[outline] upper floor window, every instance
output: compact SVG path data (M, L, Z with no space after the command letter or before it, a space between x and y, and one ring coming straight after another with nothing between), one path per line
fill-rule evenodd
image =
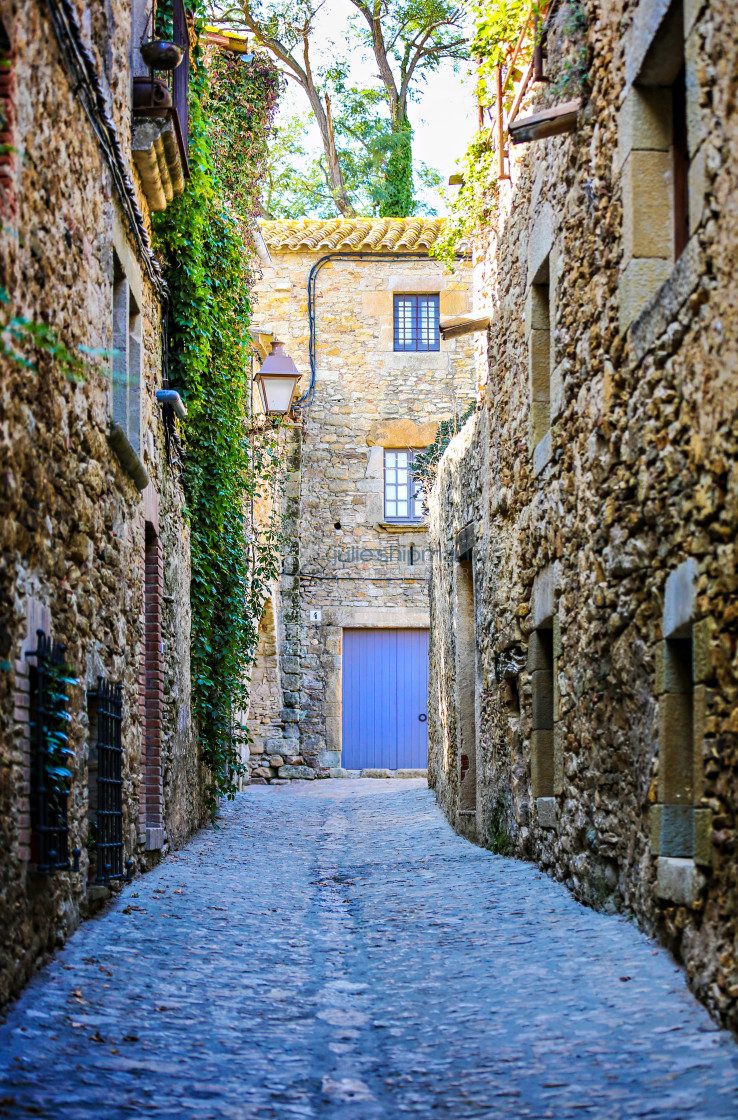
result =
M384 455L384 511L386 521L419 521L423 518L421 485L413 479L411 471L414 454L412 450L394 450L386 449Z
M415 352L437 351L440 347L439 330L439 295L394 295L394 351Z
M120 426L130 445L138 456L141 451L141 371L142 343L140 310L132 293L122 265L114 251L113 318L113 358L112 417L114 423Z

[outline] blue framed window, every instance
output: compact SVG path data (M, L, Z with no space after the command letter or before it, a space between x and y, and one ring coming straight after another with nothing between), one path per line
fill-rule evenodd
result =
M439 326L439 295L394 295L394 351L407 352L419 352L438 351L440 347Z
M423 518L421 483L414 481L411 471L414 453L411 449L397 450L385 449L384 458L384 505L385 521L390 522L396 521L400 522L419 521Z

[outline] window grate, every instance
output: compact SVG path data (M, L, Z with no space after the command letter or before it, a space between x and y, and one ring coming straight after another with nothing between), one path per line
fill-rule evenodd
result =
M96 706L97 735L96 750L97 772L97 803L95 816L97 864L97 881L103 883L124 876L122 822L122 685L112 684L99 675L97 688L87 694Z
M394 295L394 351L407 352L421 352L438 351L440 347L439 322L439 295Z
M385 520L402 522L421 521L423 516L422 503L422 483L414 479L412 473L412 465L414 458L414 451L410 449L404 450L388 450L384 453L384 506Z
M36 661L30 669L31 800L31 852L37 873L47 875L70 868L68 845L68 801L72 774L68 764L72 753L68 745L67 728L71 718L67 710L68 699L67 686L72 682L64 659L65 645L51 640L39 629L36 649L25 656ZM78 870L78 850L76 848L74 870Z

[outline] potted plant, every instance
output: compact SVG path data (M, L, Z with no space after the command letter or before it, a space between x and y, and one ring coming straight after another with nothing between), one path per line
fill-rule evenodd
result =
M172 42L157 38L153 38L147 41L142 37L140 48L142 57L147 67L152 71L172 71L179 66L184 55L184 48ZM156 23L156 0L153 0L151 13L144 30L144 37L151 24L152 35L155 35Z

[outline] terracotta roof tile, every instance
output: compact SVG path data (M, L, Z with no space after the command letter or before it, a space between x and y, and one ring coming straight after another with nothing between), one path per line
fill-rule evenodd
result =
M338 218L329 220L308 219L260 222L261 232L268 247L274 251L345 252L424 252L429 250L441 234L444 220L423 218L345 219Z

